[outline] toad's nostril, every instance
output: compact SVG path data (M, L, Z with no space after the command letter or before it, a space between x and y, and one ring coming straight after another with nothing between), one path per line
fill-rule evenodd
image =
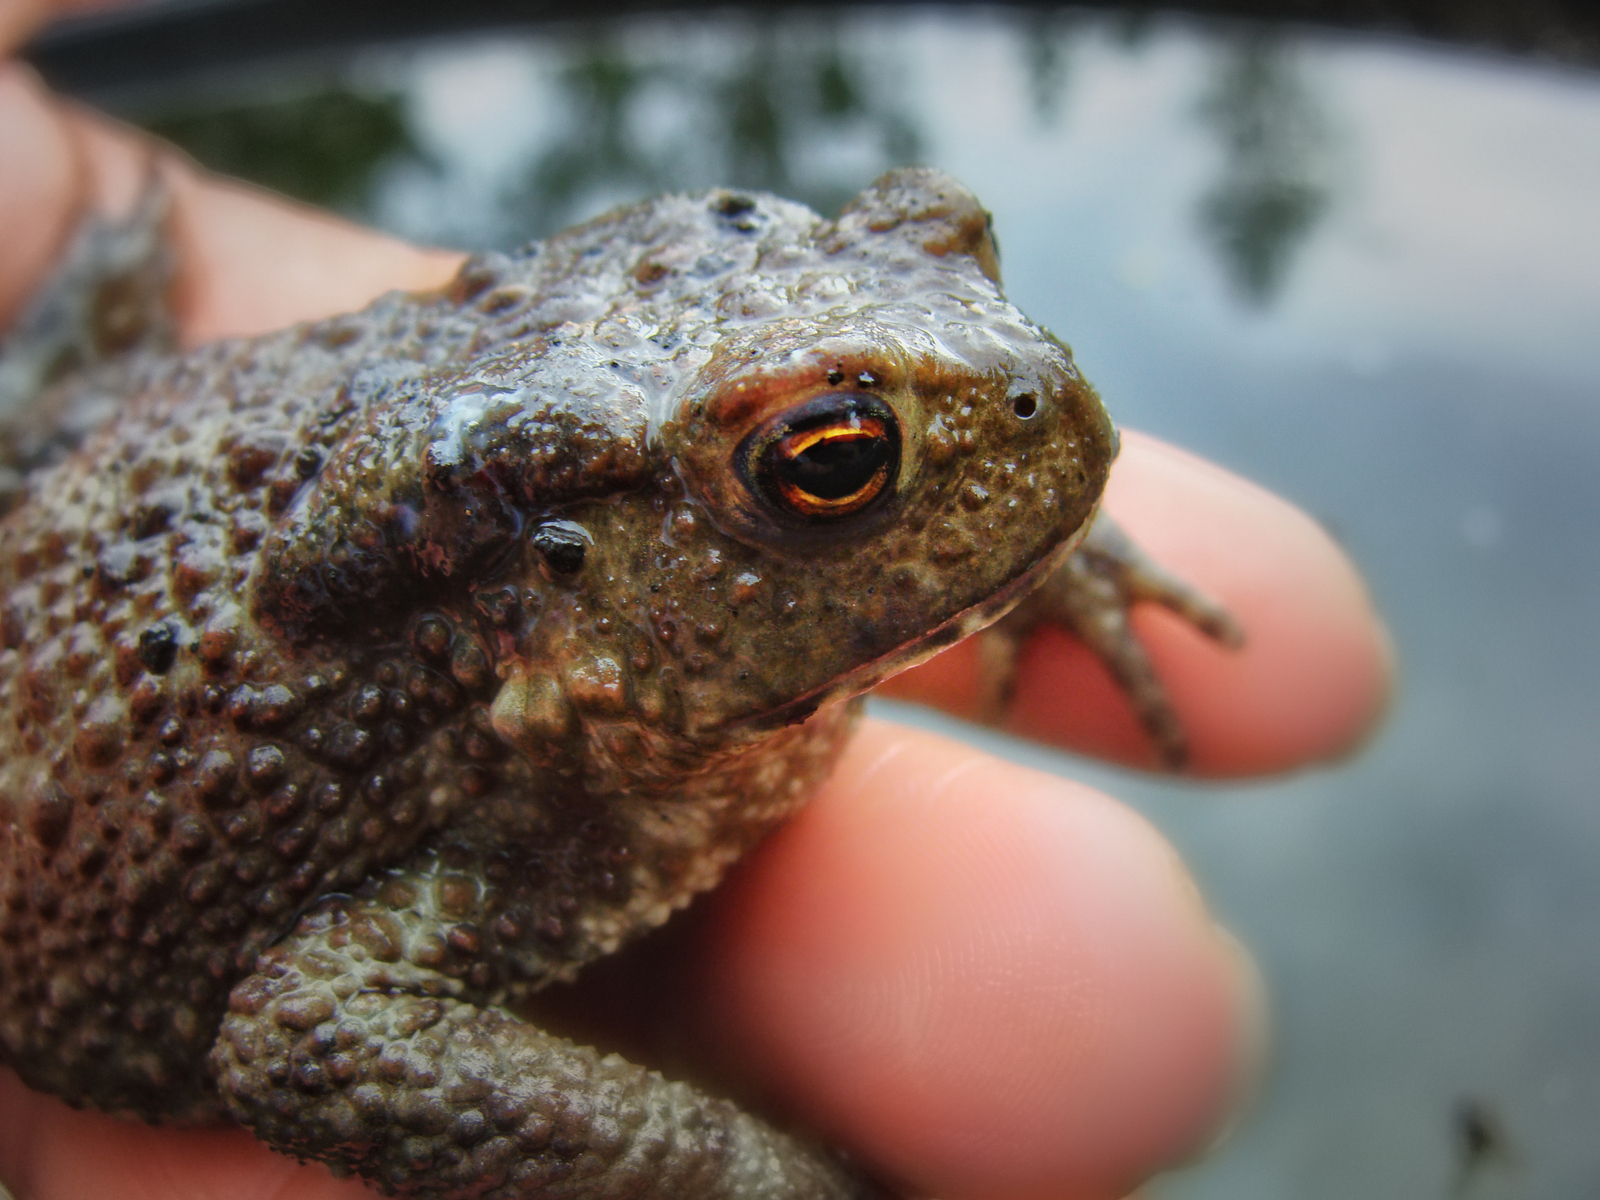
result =
M1014 398L1013 403L1013 409L1017 417L1021 419L1028 419L1035 415L1038 406L1036 396L1031 393L1024 393Z

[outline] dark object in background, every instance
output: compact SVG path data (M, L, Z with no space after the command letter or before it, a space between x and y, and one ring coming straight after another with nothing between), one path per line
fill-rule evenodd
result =
M445 6L422 0L345 0L332 6L321 0L229 0L205 5L165 4L71 20L54 25L26 48L23 54L58 91L85 96L197 69L254 61L292 52L419 37L431 34L571 19L571 9L557 0L460 0ZM1600 19L1592 5L1575 0L1191 0L1187 3L1111 5L1132 14L1182 12L1255 21L1283 21L1415 36L1584 64L1600 63ZM704 9L723 6L713 0L608 0L585 10L588 18L637 12ZM766 2L750 8L778 10L788 6Z
M1453 1193L1457 1197L1468 1195L1479 1177L1492 1168L1515 1165L1517 1158L1514 1144L1498 1111L1486 1101L1476 1097L1467 1096L1458 1101L1453 1116L1453 1133L1458 1167Z

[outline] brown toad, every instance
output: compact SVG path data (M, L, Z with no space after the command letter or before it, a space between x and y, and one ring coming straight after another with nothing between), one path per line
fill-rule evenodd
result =
M1071 550L1092 517L1116 447L1112 425L1063 346L1002 299L987 215L960 185L930 170L889 174L831 222L774 197L724 192L651 200L509 256L480 256L439 294L387 296L363 312L173 358L139 357L80 377L53 411L117 414L53 465L35 468L0 537L0 1058L37 1089L154 1121L230 1115L275 1147L422 1197L846 1197L874 1190L831 1157L691 1088L545 1033L514 1015L518 1001L665 919L801 804L832 764L864 688L999 617L1045 576L1094 561ZM1137 688L1140 661L1107 638Z

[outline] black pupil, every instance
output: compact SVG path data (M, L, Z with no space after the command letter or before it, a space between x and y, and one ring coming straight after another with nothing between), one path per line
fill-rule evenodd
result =
M780 455L775 467L780 479L822 500L840 500L860 491L890 459L892 448L888 438L863 431L854 436L836 436L818 441L796 455Z

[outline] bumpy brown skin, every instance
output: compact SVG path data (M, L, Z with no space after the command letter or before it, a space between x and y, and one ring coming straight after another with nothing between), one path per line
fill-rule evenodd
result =
M119 415L56 465L38 468L0 534L0 1056L37 1089L156 1121L229 1113L281 1150L356 1170L390 1191L436 1197L836 1197L869 1188L830 1158L684 1086L540 1033L510 1013L519 998L665 919L798 806L827 772L850 725L850 699L884 675L988 622L1062 557L1093 511L1115 449L1112 427L1063 347L1001 299L986 214L958 184L931 171L887 175L832 223L770 196L718 192L636 205L511 256L479 257L440 295L390 295L359 314L92 375L52 400L58 424L111 402ZM734 467L749 431L805 401L844 392L887 404L900 428L899 464L881 497L850 516L796 517Z

